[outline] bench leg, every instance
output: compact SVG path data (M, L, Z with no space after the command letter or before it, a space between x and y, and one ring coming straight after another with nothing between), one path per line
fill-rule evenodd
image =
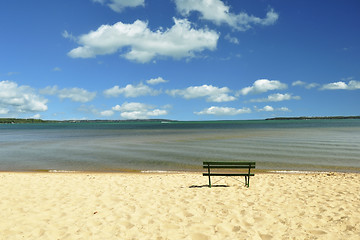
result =
M249 176L245 176L245 186L248 187L249 187L249 181L250 177Z
M208 164L208 171L209 177L208 175L209 181L209 188L211 188L211 184L210 171L210 167Z

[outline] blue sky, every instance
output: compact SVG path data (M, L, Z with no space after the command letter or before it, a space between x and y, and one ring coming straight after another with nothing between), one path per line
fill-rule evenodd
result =
M356 0L339 1L335 0L318 1L252 0L84 0L72 1L68 0L5 0L0 2L0 118L8 117L54 119L136 119L159 118L180 120L255 119L283 116L315 116L360 115L360 2Z

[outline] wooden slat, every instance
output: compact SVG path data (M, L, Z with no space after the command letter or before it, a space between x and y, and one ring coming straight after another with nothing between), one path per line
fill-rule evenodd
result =
M209 165L207 164L212 165L254 165L257 163L255 162L203 162L203 165Z
M224 168L231 169L236 169L234 168L240 169L244 169L255 168L255 165L238 166L234 165L230 166L219 166L221 165L216 166L212 166L204 165L203 168L217 169L217 168L221 169L219 168L226 169Z
M203 176L254 176L254 174L250 174L244 173L243 174L237 173L209 173L211 174L207 173L203 173Z

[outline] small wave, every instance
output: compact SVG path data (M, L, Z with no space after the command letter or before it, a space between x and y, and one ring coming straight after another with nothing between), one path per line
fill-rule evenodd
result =
M290 174L308 174L321 173L323 174L328 173L330 172L325 172L321 171L323 172L313 171L303 171L287 170L289 171L285 170L281 170L277 171L268 171L271 173L275 173Z
M50 170L47 172L52 173L72 173L81 172L79 171L64 170Z
M183 173L179 171L171 171L157 170L142 170L141 173Z

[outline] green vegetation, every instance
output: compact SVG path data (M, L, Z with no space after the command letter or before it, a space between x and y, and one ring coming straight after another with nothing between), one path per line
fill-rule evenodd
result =
M152 123L157 122L164 123L179 122L175 120L163 119L142 119L120 120L61 120L63 121L55 120L30 119L10 118L0 118L0 124L8 124L41 123L58 123L62 122L69 123L102 123L100 122L107 123L132 123L130 122L136 123L147 122ZM339 116L317 117L308 117L302 116L304 117L282 117L268 118L264 120L299 120L320 119L360 119L360 116ZM184 122L191 123L202 123L203 121L181 121L183 124ZM213 121L215 122L228 122L225 120L221 121ZM213 122L211 121L205 121L203 122Z
M162 119L143 119L123 120L65 120L61 121L53 120L30 119L9 118L8 118L0 118L0 124L17 124L22 123L20 124L27 123L57 123L61 122L74 123L87 123L106 122L110 123L125 122L175 122L174 120Z
M42 123L46 122L46 121L39 119L25 119L9 118L0 118L0 123L2 124L6 124L23 123Z
M305 116L301 117L284 117L268 118L264 120L302 120L319 119L360 119L360 116L334 116L316 117L308 117Z

